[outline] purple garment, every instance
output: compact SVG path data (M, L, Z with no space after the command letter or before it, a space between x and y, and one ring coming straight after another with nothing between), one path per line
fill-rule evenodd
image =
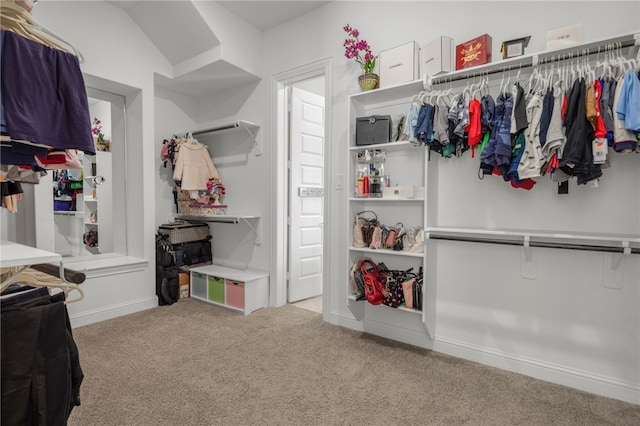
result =
M0 84L0 132L4 133L8 133L4 111L3 103L2 98L2 89ZM5 30L0 30L0 64L1 62L4 40L4 36ZM0 78L2 77L1 70L0 72Z
M12 139L25 140L59 149L78 149L91 154L95 153L91 129L91 124L86 91L78 60L73 54L49 47L9 31L5 31L0 70L3 108L9 132Z

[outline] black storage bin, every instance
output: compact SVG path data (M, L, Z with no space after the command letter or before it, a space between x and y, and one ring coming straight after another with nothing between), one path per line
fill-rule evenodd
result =
M392 121L390 115L371 115L373 116L361 117L356 117L356 146L368 145L386 143L390 142L392 137Z

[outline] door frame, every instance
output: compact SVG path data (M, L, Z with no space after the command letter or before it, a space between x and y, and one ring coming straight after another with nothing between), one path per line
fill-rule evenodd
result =
M323 239L323 302L328 301L330 288L327 278L330 273L327 260L331 225L329 212L331 211L331 198L329 194L331 170L330 163L331 154L332 102L332 59L328 58L319 61L278 73L273 75L271 87L271 137L276 143L272 171L272 215L275 219L272 225L272 275L270 297L270 305L277 307L285 305L287 300L288 225L287 221L289 184L288 179L288 139L285 126L287 109L285 91L287 87L297 82L313 78L324 76L325 117L324 198L323 214L324 218ZM323 307L323 319L327 319L328 303L324 302Z

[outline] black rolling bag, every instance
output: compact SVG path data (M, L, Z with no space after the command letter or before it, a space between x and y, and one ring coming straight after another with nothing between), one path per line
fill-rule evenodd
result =
M160 306L166 305L170 305L177 301L179 284L178 279L178 268L175 264L173 256L173 246L170 242L165 234L158 233L156 236L156 294L158 298L158 302Z
M210 235L207 239L177 244L173 244L173 259L176 267L195 265L198 264L212 261L211 239Z

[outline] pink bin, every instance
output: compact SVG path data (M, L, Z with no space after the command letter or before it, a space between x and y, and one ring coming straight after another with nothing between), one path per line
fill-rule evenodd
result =
M244 292L244 283L227 279L225 282L225 293L226 305L235 308L239 309L244 310L245 305Z

